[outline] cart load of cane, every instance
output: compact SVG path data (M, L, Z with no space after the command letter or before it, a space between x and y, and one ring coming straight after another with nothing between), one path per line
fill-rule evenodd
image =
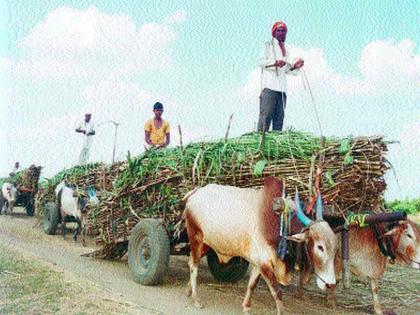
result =
M37 196L39 204L43 204L54 199L54 187L64 178L79 189L93 186L100 202L93 206L88 206L87 221L88 233L94 236L101 249L96 254L101 257L109 257L121 243L126 243L134 226L143 218L157 218L162 220L174 243L185 229L182 219L182 198L187 192L195 187L213 183L243 187L261 187L265 176L273 176L285 178L287 194L293 196L296 188L302 200L310 202L317 190L321 192L324 203L332 214L338 216L345 216L349 213L357 213L371 209L382 203L383 195L386 185L384 177L386 171L390 166L385 157L387 150L387 143L382 136L337 138L333 137L322 138L303 132L289 130L285 132L251 133L245 134L239 137L209 142L192 143L186 146L147 151L136 157L128 156L126 161L108 165L100 163L78 166L63 171L41 183L45 190Z

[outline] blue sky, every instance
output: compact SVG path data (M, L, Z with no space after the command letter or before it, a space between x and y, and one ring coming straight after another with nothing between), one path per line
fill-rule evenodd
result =
M234 114L232 136L254 129L258 111L258 74L257 63L264 41L269 40L272 22L281 19L286 21L289 29L287 41L293 56L305 58L305 68L316 102L325 134L339 136L384 134L389 140L399 140L401 144L390 147L389 158L397 171L399 186L393 176L389 176L387 198L420 197L420 167L418 161L420 157L420 57L418 45L420 3L415 1L190 1L42 1L27 1L20 5L14 1L0 1L0 123L2 127L0 142L6 153L0 157L0 175L6 174L17 159L25 165L35 162L44 165L47 176L76 163L81 140L72 131L85 111L91 111L98 125L113 118L122 122L117 150L119 158L123 158L128 150L137 155L143 148L143 122L151 116L150 107L157 99L166 104L165 115L173 126L182 125L186 142L223 137L230 112ZM289 94L286 117L287 126L319 133L308 91L299 77L289 79ZM99 127L92 154L92 160L110 160L113 130L111 125L104 124Z

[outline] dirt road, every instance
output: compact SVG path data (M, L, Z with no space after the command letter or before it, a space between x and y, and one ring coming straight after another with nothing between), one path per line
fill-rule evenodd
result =
M74 243L69 233L65 241L59 235L53 236L45 235L40 227L36 227L36 219L27 217L22 212L0 217L0 243L22 253L50 263L62 271L92 282L97 287L111 294L115 297L135 304L138 310L138 314L195 314L203 315L212 314L242 314L241 305L246 288L246 279L234 285L221 285L214 280L208 271L204 259L199 271L199 291L205 307L199 311L194 307L184 293L189 274L187 264L187 257L172 256L170 262L170 269L162 285L154 287L143 286L134 282L126 261L105 261L79 256L95 249L94 244L90 244L86 247L82 247L80 243ZM356 298L362 303L358 305L349 305L339 298L339 309L331 310L325 307L321 292L313 285L308 288L304 300L294 299L289 293L283 297L287 314L365 314L369 309L370 295L366 285L362 283L362 291L363 298ZM255 292L253 302L253 314L275 314L275 306L267 287L261 281ZM394 309L401 310L400 314L420 314L420 307L416 309L416 301L406 301L405 305L398 303ZM408 276L413 271L404 269ZM391 303L390 299L383 298L384 302ZM401 301L408 298L402 296Z

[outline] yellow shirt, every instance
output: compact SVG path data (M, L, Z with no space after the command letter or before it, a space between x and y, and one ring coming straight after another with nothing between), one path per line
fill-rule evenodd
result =
M145 131L150 133L150 138L151 142L155 145L161 145L166 143L166 134L170 133L169 123L166 121L162 119L162 126L158 129L156 128L154 123L154 119L149 119L146 123L144 127Z

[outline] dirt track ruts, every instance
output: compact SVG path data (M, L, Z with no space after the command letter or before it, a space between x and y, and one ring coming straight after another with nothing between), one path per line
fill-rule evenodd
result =
M134 282L126 261L105 261L79 256L95 249L94 245L91 243L86 247L72 241L70 233L65 241L59 235L51 236L44 234L41 227L36 225L36 219L27 217L22 213L15 213L11 215L0 215L0 242L22 253L53 264L58 269L94 283L97 287L110 293L118 298L135 304L138 309L138 314L196 314L202 315L213 314L242 314L241 304L246 289L247 277L238 283L231 285L222 285L217 283L208 272L204 258L199 270L199 293L204 305L204 309L196 309L184 293L189 275L187 264L187 257L171 256L168 273L162 285L153 287L143 286ZM342 309L330 310L324 306L321 294L316 294L301 300L295 299L289 294L284 295L284 303L287 314L365 314L365 312L349 312ZM255 291L253 302L253 314L275 314L275 306L271 296L262 280Z

